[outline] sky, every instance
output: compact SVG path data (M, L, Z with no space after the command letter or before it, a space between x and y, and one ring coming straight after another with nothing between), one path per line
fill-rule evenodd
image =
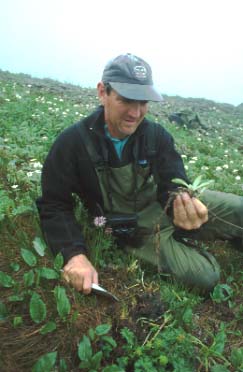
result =
M243 0L82 0L0 0L0 69L16 73L20 72L42 78L46 77L87 87L95 87L100 80L104 66L112 58L128 52L140 56L152 66L154 83L162 94L186 97L205 98L219 102L237 105L243 102L243 24L242 20L243 8Z

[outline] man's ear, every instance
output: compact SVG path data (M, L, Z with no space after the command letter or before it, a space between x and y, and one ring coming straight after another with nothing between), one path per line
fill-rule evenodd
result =
M106 94L106 92L105 87L103 82L102 81L98 83L97 86L97 90L99 99L101 104L104 105Z

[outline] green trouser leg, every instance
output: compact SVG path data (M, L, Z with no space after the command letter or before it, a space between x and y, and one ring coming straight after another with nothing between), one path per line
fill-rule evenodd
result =
M209 212L209 221L201 228L192 232L188 232L183 230L176 230L171 221L165 214L163 217L163 222L162 229L157 238L152 236L148 239L142 248L132 249L132 253L136 256L156 265L161 268L162 272L169 274L180 283L187 286L196 288L204 292L212 290L219 280L220 269L218 264L214 257L209 253L187 245L175 237L179 231L180 238L187 237L191 237L197 240L212 240L217 238L230 239L243 236L243 198L232 194L210 191L205 191L202 197L202 201L208 206ZM156 247L158 245L159 240L159 251Z

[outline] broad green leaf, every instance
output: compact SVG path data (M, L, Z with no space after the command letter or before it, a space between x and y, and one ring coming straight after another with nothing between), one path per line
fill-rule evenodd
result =
M62 358L61 357L59 364L59 370L57 371L62 372L67 372L68 370L67 364L66 363L64 359Z
M224 328L223 329L219 331L216 335L213 343L211 347L210 346L210 350L217 354L217 355L221 355L223 353L225 345L226 338L226 334Z
M38 360L35 364L32 369L32 372L51 372L56 362L57 354L57 352L50 352L52 353L48 353L39 358Z
M232 349L230 359L232 363L232 365L236 368L238 368L243 367L243 348L235 349L236 348Z
M93 328L90 328L88 331L88 335L91 341L94 341L95 337L95 332Z
M26 264L32 267L36 265L37 261L37 259L35 255L29 250L22 248L21 251L21 255Z
M104 341L111 345L111 346L115 348L116 346L117 348L117 344L115 340L110 336L103 336L102 339L102 341Z
M11 263L10 265L11 269L15 272L19 271L20 267L21 266L17 263Z
M113 365L108 366L103 369L102 372L126 372L125 369L113 364Z
M46 317L46 306L44 302L42 300L39 294L35 292L32 296L30 302L30 315L32 319L35 323L39 323L43 321Z
M46 248L46 245L41 238L37 237L36 237L33 242L33 246L38 255L42 257L44 256Z
M95 331L96 335L101 336L106 334L110 331L111 327L111 325L109 324L100 324L102 325L98 325L95 329Z
M85 335L84 334L82 341L79 343L78 348L78 355L81 361L89 361L92 356L93 351L92 350L91 344L89 338Z
M24 285L27 287L29 287L33 285L34 281L35 275L33 270L28 271L30 272L24 273L23 277L24 281Z
M212 365L211 372L230 372L230 370L225 366L221 364L217 364L213 366Z
M8 297L8 300L11 302L20 302L24 300L24 297L21 293L20 295L12 295Z
M54 260L54 269L58 271L59 272L62 268L64 263L64 259L62 254L61 253L57 254L57 255Z
M214 182L213 180L208 180L210 181L206 181L200 184L198 188L200 189L204 187L209 185L210 184Z
M192 185L194 190L195 189L196 189L200 183L202 178L202 175L200 175L197 177L196 178L193 183Z
M1 271L0 272L0 286L7 288L8 288L12 287L15 283L15 282L12 277L5 273Z
M41 334L43 335L54 331L55 329L56 331L56 323L54 321L50 321L42 327L40 331Z
M14 328L15 328L23 324L23 318L20 316L15 316L13 320L13 324Z
M54 294L56 299L57 306L57 310L59 315L62 319L68 317L66 316L70 313L71 307L68 297L67 297L65 288L61 286L56 286L54 290Z
M101 360L103 355L102 351L100 351L98 352L92 356L91 361L91 365L93 369L98 370L100 368Z
M0 301L0 321L1 321L6 319L8 315L8 311L6 305Z
M61 276L54 270L55 269L47 268L44 267L39 269L40 275L43 278L52 280L50 279L57 279Z
M185 186L187 188L189 188L189 184L188 184L182 179L181 179L176 178L172 179L172 182L177 184Z

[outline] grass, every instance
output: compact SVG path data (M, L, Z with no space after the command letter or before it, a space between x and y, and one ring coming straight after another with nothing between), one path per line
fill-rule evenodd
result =
M116 304L106 298L93 295L85 296L76 292L63 281L60 272L63 258L59 257L54 261L44 243L34 201L40 193L40 177L42 164L51 145L58 133L93 110L98 104L95 91L63 84L50 80L33 79L28 76L0 72L0 224L1 240L0 263L0 371L61 371L149 371L206 372L243 371L242 320L243 316L242 253L233 249L228 242L215 241L208 246L222 266L222 280L209 298L204 298L164 279L150 266L126 256L114 246L112 239L101 230L87 225L87 213L81 209L76 210L84 225L84 232L89 245L100 245L104 249L94 258L99 269L101 284L121 299ZM200 99L196 100L165 96L164 104L151 104L149 115L154 120L162 123L173 134L178 149L182 154L189 176L193 181L200 173L205 180L214 179L214 189L243 195L243 165L242 161L243 143L243 108ZM168 115L173 112L189 108L198 113L206 129L181 127L169 122Z

